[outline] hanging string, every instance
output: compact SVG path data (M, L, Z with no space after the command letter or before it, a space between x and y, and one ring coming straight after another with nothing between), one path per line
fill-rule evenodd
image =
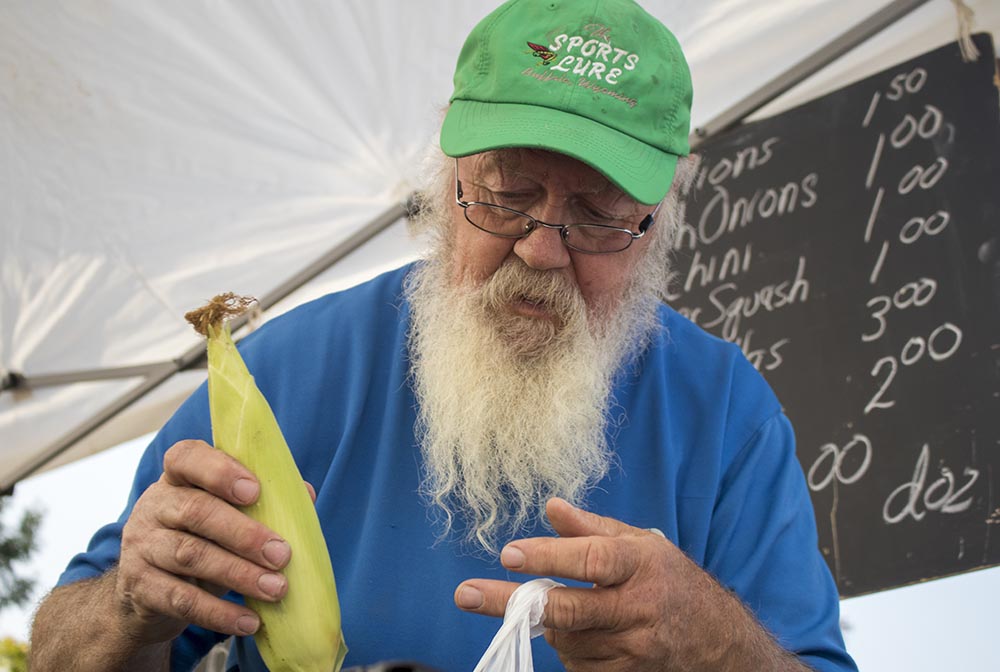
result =
M952 0L956 10L958 26L958 40L963 59L967 62L978 60L979 56L979 52L972 39L972 29L974 18L974 11L966 5L963 0Z
M263 311L259 302L255 300L250 306L248 318L246 325L248 333L254 331L262 325L264 321Z

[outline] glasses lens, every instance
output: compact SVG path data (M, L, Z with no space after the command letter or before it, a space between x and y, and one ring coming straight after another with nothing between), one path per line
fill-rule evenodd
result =
M479 203L470 203L465 210L465 215L469 222L490 233L507 237L520 237L532 229L533 221L525 214L499 206Z
M568 245L576 249L587 252L603 253L620 251L626 249L632 243L632 237L628 232L618 229L603 226L579 224L567 227L565 240Z

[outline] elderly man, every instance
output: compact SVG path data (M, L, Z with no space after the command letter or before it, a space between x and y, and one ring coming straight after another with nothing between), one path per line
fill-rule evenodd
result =
M455 92L441 131L441 162L423 198L421 222L434 236L430 258L300 308L267 324L241 345L247 364L271 403L315 499L337 575L351 666L389 659L416 659L443 670L470 670L491 640L509 596L526 574L553 576L571 584L548 593L545 641L534 641L538 670L855 670L839 634L837 592L817 548L813 515L788 423L771 391L736 347L704 334L659 301L668 277L666 257L680 190L692 171L687 145L692 83L674 35L630 0L512 0L475 27L459 58ZM250 636L260 622L238 595L277 602L289 588L280 570L297 550L238 511L260 493L255 474L212 447L205 389L200 389L160 432L141 461L127 510L119 521L100 530L37 613L32 646L33 670L187 669L225 635L237 635L230 660L245 672L264 669Z

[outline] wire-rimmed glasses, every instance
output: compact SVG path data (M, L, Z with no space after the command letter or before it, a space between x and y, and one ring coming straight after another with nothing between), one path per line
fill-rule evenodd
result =
M458 159L455 158L456 203L463 208L465 217L470 224L488 233L499 237L515 239L526 237L540 226L559 230L564 244L570 249L589 254L603 254L619 252L628 248L634 240L642 237L653 223L659 206L643 218L638 227L638 234L628 228L592 223L554 224L541 221L521 211L502 205L476 201L462 201L463 191L458 175Z

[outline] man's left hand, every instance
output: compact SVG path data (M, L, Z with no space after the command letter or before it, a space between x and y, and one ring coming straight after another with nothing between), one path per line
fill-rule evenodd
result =
M781 662L791 663L787 669L801 669L788 654L777 648L739 601L662 535L572 507L565 500L553 499L547 503L546 514L559 537L536 537L510 542L499 556L504 567L520 573L578 580L593 584L592 588L557 588L550 591L544 613L545 636L570 672L628 670L632 672L672 669L734 669L727 663L738 658L754 660L762 645ZM455 604L468 611L502 617L509 597L520 583L471 578L458 586L455 593ZM766 669L786 669L783 665Z

